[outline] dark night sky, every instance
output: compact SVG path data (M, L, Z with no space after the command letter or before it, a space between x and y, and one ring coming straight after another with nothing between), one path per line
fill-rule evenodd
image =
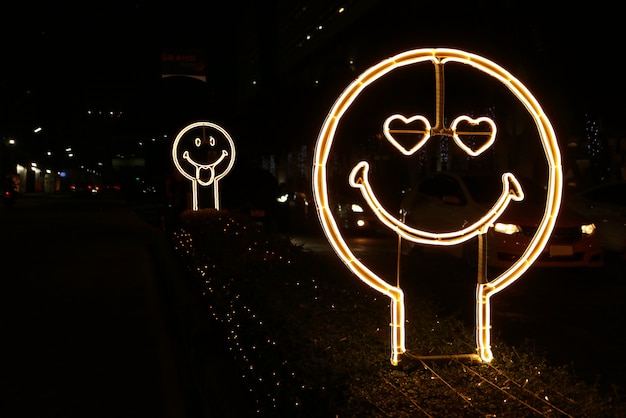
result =
M169 44L200 44L213 51L226 51L230 41L237 38L237 4L230 3L178 1L169 2L111 0L88 2L4 1L0 15L2 62L0 70L0 91L10 95L25 85L44 96L45 109L55 113L66 102L80 107L90 100L126 100L159 78L159 60L161 48ZM427 46L463 46L478 52L485 52L494 61L512 65L511 71L535 86L541 98L553 102L550 108L558 108L562 103L582 111L596 112L617 125L624 108L623 99L626 90L623 74L624 35L618 7L597 2L564 7L555 5L544 11L545 2L521 1L494 2L486 1L467 2L455 1L430 5L420 2L391 1L387 15L378 15L363 38L373 43L374 56L381 58L392 55L408 48Z

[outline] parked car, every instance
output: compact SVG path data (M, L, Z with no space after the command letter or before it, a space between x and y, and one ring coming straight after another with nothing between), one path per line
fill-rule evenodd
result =
M336 218L341 228L348 231L369 231L378 221L362 204L354 202L344 202L336 205L335 210Z
M337 197L336 202L332 208L332 212L339 227L347 234L369 234L379 232L382 225L373 212L363 200L359 193L354 190L350 190L340 193Z
M502 192L502 180L500 175L443 172L438 172L423 179L414 190L409 191L404 198L401 205L407 225L432 232L452 232L462 229L466 224L475 222L483 216L493 205ZM543 217L545 206L546 193L541 187L526 179L517 176L525 196L521 202L512 202L487 233L487 264L494 267L506 268L512 265L523 253L532 239ZM603 254L593 223L580 215L562 206L550 239L543 252L533 265L541 267L601 267L604 263ZM450 248L455 255L467 257L469 261L478 259L478 238L473 238L464 244Z
M614 252L626 256L626 181L600 184L576 193L567 196L566 205L572 210L591 220L595 223L600 244L604 250Z

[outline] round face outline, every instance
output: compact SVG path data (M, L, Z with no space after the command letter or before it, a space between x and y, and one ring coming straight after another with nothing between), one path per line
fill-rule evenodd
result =
M390 72L397 68L425 62L440 65L450 62L465 64L500 81L526 108L536 125L548 164L548 187L545 212L536 233L526 250L517 262L499 276L488 283L480 284L477 290L477 352L482 361L491 361L492 357L490 345L490 318L489 301L490 297L505 288L519 278L535 261L545 246L554 227L561 200L562 170L557 139L550 122L537 101L524 85L500 66L480 56L459 50L443 48L427 48L407 51L383 61L367 70L345 89L336 101L327 116L318 137L315 150L313 172L313 185L314 199L322 228L333 249L351 271L367 284L392 299L391 342L391 363L397 364L399 355L405 352L404 337L404 295L401 289L390 284L367 267L352 253L342 236L330 208L326 177L326 165L338 126L344 114L365 88ZM359 181L358 171L367 176L366 166L357 166L350 177L353 187L365 186L365 182ZM465 150L479 153L482 149L474 151L460 145L457 136L453 139ZM401 150L405 155L409 155L417 149ZM430 125L424 122L425 128L430 136ZM418 147L428 139L425 133ZM412 117L403 121L416 120ZM385 123L385 136L388 127Z
M235 151L234 142L228 133L220 126L210 122L200 121L191 124L182 129L174 140L172 148L172 159L177 169L184 177L201 185L206 186L218 181L230 171L235 161ZM202 149L202 154L197 151Z

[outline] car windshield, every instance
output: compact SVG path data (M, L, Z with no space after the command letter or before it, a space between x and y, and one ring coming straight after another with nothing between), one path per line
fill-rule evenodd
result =
M475 201L481 204L493 204L499 197L502 191L502 178L498 175L467 175L462 177L463 181L467 188L469 193ZM543 202L546 198L546 192L540 186L526 178L520 176L516 176L521 186L525 196L524 199L527 202Z

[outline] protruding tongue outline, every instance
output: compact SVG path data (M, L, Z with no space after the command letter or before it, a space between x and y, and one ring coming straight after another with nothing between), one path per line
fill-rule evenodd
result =
M222 162L225 157L228 156L228 151L222 150L220 157L215 161L209 164L200 164L194 161L190 156L188 151L184 151L182 157L192 165L196 168L196 179L198 183L204 186L207 186L213 183L215 176L215 168L218 164ZM208 180L202 180L201 171L203 170L209 170L210 175Z

